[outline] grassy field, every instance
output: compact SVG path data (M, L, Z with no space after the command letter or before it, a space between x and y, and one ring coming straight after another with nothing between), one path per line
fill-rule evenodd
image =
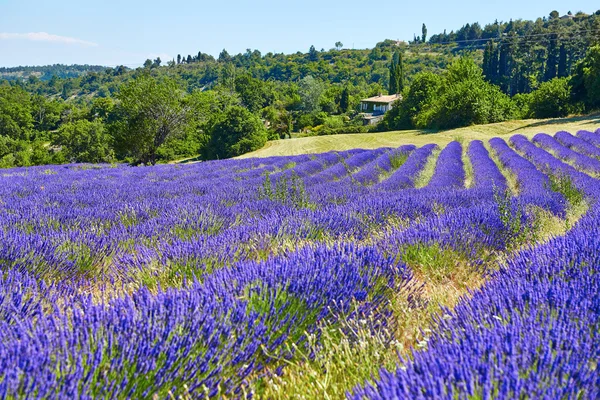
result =
M587 116L555 119L535 120L517 120L485 125L480 125L437 132L419 130L397 131L363 134L350 134L308 137L274 141L270 141L262 149L242 155L238 158L280 156L285 156L312 153L320 153L335 150L344 150L356 148L372 149L382 147L396 147L407 144L424 145L430 143L436 143L442 146L454 140L463 140L468 141L476 139L485 140L494 137L510 136L519 133L531 137L540 132L551 134L564 130L574 133L580 129L593 130L600 128L600 113Z

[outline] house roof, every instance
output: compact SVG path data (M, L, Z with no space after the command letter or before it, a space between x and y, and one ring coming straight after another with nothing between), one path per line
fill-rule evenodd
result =
M381 95L364 99L361 100L361 102L384 103L391 103L397 100L402 99L402 95L400 94L396 94L394 95Z

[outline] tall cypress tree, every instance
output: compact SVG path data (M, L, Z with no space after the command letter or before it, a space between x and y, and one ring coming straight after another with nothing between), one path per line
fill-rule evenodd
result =
M340 103L340 112L345 114L348 110L350 104L350 100L349 91L347 86L345 86L341 94Z
M489 40L486 44L483 56L483 63L482 65L483 73L485 77L488 81L491 81L491 65L492 59L491 61L493 49L491 40L490 42Z
M397 85L398 81L397 77L396 58L396 53L394 53L389 68L389 88L388 90L389 94L393 94L397 93L398 87Z
M390 64L389 71L389 94L397 94L401 92L404 88L404 77L403 58L402 53L396 52L393 56Z
M404 89L404 73L403 58L403 54L400 52L399 54L398 52L397 71L397 93L401 93Z
M499 45L497 45L492 42L491 47L491 57L489 66L490 76L490 82L496 84L498 83L499 79L498 80L499 70Z
M548 44L547 53L547 57L546 66L544 74L544 81L549 81L557 76L557 67L559 55L558 52L558 35L554 33L550 35Z
M563 42L560 47L559 53L558 64L558 72L557 70L558 77L564 77L568 76L567 61L567 51L565 46Z
M502 90L506 93L508 92L509 80L510 80L509 65L510 51L508 43L503 42L498 46L500 47L499 52L498 78L497 80Z

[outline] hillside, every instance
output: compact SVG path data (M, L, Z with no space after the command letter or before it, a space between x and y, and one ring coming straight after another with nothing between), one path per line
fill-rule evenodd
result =
M420 146L430 143L445 145L456 139L468 141L476 139L484 140L498 136L509 136L518 133L531 137L540 132L552 134L563 130L573 132L580 130L594 130L600 127L600 113L587 116L567 118L536 120L532 119L507 121L498 123L460 128L434 133L422 130L396 131L375 133L320 136L270 141L261 149L241 156L238 158L285 156L304 154L319 153L335 150L339 151L357 148L372 149L383 147L397 147L409 144Z

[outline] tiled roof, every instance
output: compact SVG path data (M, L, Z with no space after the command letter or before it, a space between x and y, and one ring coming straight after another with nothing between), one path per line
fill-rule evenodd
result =
M365 102L384 103L391 103L397 100L402 99L402 95L398 94L394 94L396 95L382 95L369 98L365 99L362 99L361 102Z

